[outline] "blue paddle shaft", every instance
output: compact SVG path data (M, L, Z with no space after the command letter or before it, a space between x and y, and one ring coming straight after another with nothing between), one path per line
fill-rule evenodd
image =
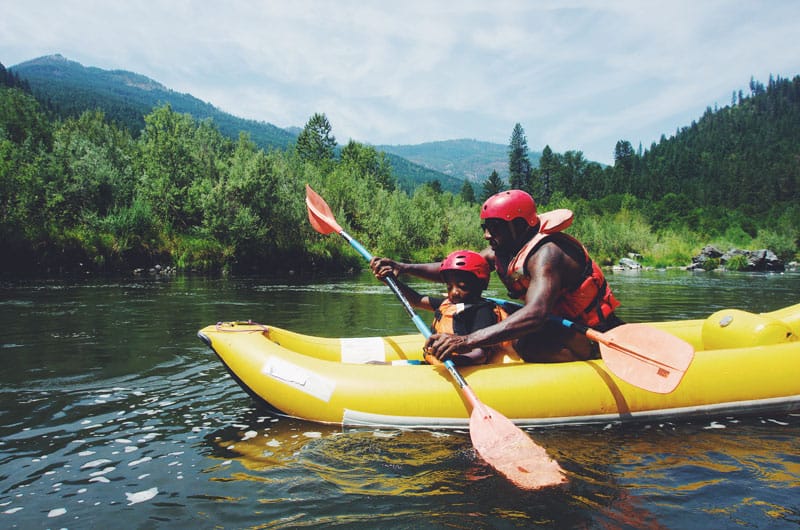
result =
M373 255L356 240L345 231L343 229L340 233L341 236L348 241L351 246L355 249L369 262L373 259Z
M576 331L585 335L589 329L588 327L582 324L574 322L565 318L560 317L553 315L549 315L548 317L550 321L557 323L569 329L572 329Z
M548 320L552 322L574 330L585 335L590 328L582 324L574 322L565 318L554 315L548 315ZM524 307L519 303L497 298L487 298L500 306L510 313Z
M426 339L432 334L428 326L416 312L402 293L393 276L387 276L384 279L393 292L401 302L417 328ZM373 259L372 254L357 241L343 230L339 234L349 242L351 246L369 262Z
M443 363L456 381L461 388L466 388L468 385L456 368L455 365L451 359L446 359Z

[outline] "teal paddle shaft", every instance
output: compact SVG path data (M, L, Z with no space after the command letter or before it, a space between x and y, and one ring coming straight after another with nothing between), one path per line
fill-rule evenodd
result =
M432 335L429 327L415 311L401 291L393 275L389 275L383 279L401 302L417 328L426 339ZM345 231L341 229L340 235L360 254L370 263L373 258L372 254Z

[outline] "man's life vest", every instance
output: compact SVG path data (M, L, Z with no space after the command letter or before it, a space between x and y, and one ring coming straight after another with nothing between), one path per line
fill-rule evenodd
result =
M583 280L578 287L571 290L563 289L553 311L555 315L568 318L594 328L604 321L620 304L614 296L604 277L601 269L590 257L584 246L575 238L560 231L571 224L571 215L567 222L545 224L540 222L539 232L525 244L506 266L497 256L496 267L498 275L508 290L509 296L523 300L531 281L526 269L527 260L547 241L563 242L574 245L583 251L585 263Z

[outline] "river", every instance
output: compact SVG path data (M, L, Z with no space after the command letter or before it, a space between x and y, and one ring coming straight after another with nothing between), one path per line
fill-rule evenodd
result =
M323 280L191 277L0 281L0 355L0 525L4 528L285 528L308 527L381 528L657 528L800 528L800 414L716 418L698 421L535 429L535 437L570 474L569 486L538 492L520 492L477 460L465 431L350 430L281 417L255 404L234 382L213 353L196 336L197 329L216 321L249 319L315 335L354 336L412 333L416 330L390 292L368 275ZM609 274L609 281L622 301L621 316L629 322L705 317L717 309L732 307L761 312L800 302L800 274L688 273L680 270ZM505 296L493 280L488 295ZM413 284L422 291L431 285Z

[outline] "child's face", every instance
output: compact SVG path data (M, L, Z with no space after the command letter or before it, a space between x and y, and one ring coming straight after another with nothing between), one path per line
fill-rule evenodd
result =
M458 303L473 302L479 300L483 290L478 280L473 274L461 271L455 270L453 271L444 271L443 276L447 286L448 299L454 303Z

